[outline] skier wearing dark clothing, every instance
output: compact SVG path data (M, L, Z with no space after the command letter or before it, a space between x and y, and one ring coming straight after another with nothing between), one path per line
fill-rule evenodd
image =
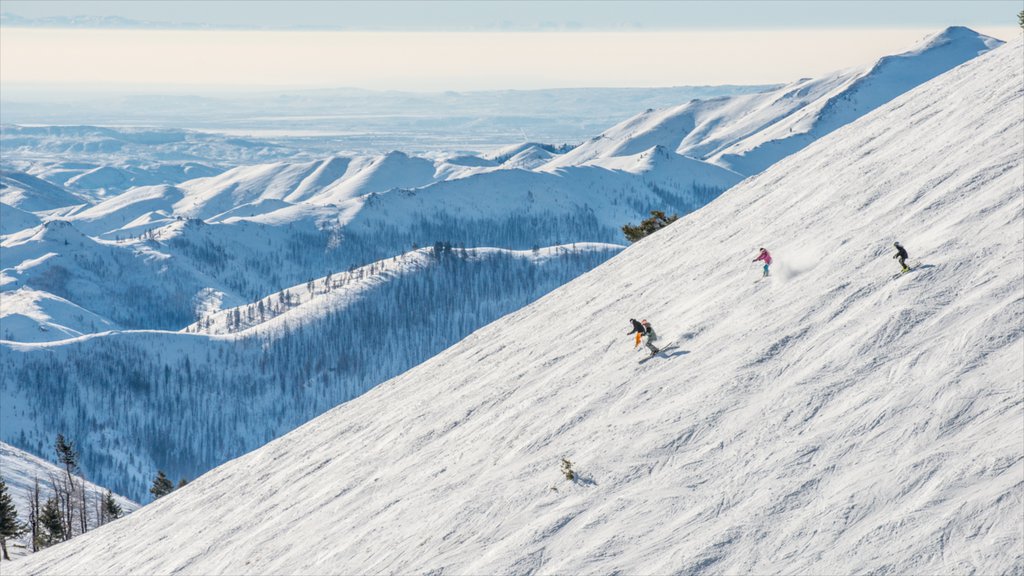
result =
M648 336L645 345L651 352L651 357L661 351L651 343L657 338L657 337L650 323L645 319L639 322L631 317L632 330L626 335L636 334L635 348L639 346L642 336Z
M901 272L906 272L909 270L909 266L906 263L906 259L908 258L908 254L904 247L898 242L894 242L894 246L898 252L892 258L897 259L902 268Z

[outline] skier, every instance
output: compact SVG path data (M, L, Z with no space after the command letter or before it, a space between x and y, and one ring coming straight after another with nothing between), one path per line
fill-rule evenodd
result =
M897 260L902 267L901 272L902 273L909 271L909 267L906 263L906 259L908 258L908 254L904 247L897 241L893 244L897 251L897 253L892 257Z
M772 258L769 252L765 248L761 247L758 257L751 262L764 261L763 272L763 277L767 277L769 274L769 267L772 262Z
M651 343L657 338L656 334L649 322L645 319L639 322L631 317L630 321L633 329L627 335L636 333L636 339L634 348L639 346L642 336L647 335L646 347L651 351L651 357L657 354L660 350Z

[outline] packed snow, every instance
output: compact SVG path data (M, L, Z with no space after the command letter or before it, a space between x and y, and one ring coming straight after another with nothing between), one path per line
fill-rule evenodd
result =
M1019 573L1024 571L1024 389L1024 308L1020 264L1024 257L1024 116L1024 45L1018 40L949 71L821 139L537 302L488 325L434 358L120 521L12 564L13 574L244 573ZM628 318L646 317L675 349L639 366L628 332ZM896 277L892 241L902 240L915 264L913 271ZM763 281L751 260L760 245L775 255L772 275ZM573 481L560 471L561 459L572 461Z

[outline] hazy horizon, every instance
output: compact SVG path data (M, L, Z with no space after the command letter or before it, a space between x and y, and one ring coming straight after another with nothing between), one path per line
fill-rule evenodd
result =
M779 84L851 67L869 65L882 56L905 51L942 28L756 30L643 32L348 32L62 29L5 28L0 41L3 86L8 95L33 88L38 95L48 90L94 92L101 86L128 92L166 91L184 93L344 88L422 92L512 90L595 87L607 88ZM976 31L1005 40L1013 29L985 28Z

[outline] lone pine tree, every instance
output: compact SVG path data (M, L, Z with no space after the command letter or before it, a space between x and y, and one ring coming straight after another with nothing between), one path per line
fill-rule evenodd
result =
M103 498L101 509L101 515L105 523L106 522L120 518L123 513L122 509L113 496L112 492L108 490Z
M168 479L164 472L162 470L158 470L157 475L154 479L151 487L149 491L154 497L155 500L170 493L174 490L174 485L172 481Z
M629 242L635 242L647 236L677 220L679 216L674 214L668 218L663 211L651 210L651 217L644 220L637 226L627 224L622 227L623 232Z
M57 543L65 539L65 533L61 507L56 497L52 497L47 499L42 509L39 520L40 524L39 547L44 548Z

